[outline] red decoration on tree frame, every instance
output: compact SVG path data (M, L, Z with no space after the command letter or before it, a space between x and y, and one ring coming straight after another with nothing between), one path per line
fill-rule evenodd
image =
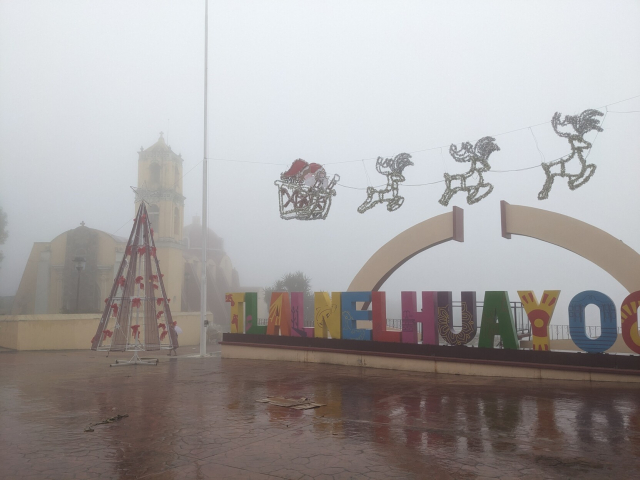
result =
M139 206L135 221L125 249L126 254L119 266L109 297L105 300L105 308L95 335L91 341L91 349L102 351L134 351L134 357L128 362L117 361L117 365L126 363L135 364L155 364L156 360L138 357L138 352L165 349L173 350L178 347L178 339L175 330L166 326L174 324L169 306L170 301L166 291L158 259L155 255L156 249L144 200ZM159 325L158 320L164 315L167 320ZM149 279L149 285L145 286L145 279ZM164 308L156 310L156 306Z

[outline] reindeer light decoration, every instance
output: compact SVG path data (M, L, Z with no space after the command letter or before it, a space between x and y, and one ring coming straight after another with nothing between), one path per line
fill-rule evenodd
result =
M401 207L404 202L404 197L399 195L399 184L405 181L403 171L407 166L414 165L411 160L411 155L406 153L401 153L392 158L386 158L378 157L376 163L376 170L381 174L387 176L387 184L385 188L377 189L374 187L367 187L367 199L358 207L357 211L361 214L374 207L379 204L387 203L387 210L391 212L396 210Z
M484 181L483 174L491 169L488 159L492 152L500 150L493 137L487 136L478 140L474 146L469 142L464 142L459 151L455 144L451 144L449 152L455 161L461 163L470 162L470 169L465 173L452 175L444 173L446 189L439 201L443 206L447 206L453 196L458 192L463 191L467 193L467 203L470 205L478 202L490 194L493 189L493 185ZM469 181L475 173L479 178L475 184L469 184Z
M589 109L576 116L566 115L561 121L561 114L556 112L551 121L552 126L557 135L567 139L571 147L571 153L567 156L551 162L541 163L547 179L538 195L539 200L547 199L551 190L556 177L568 178L568 185L571 190L575 190L588 182L596 170L596 164L587 164L582 152L590 149L592 144L584 139L584 135L593 130L600 132L604 131L600 126L600 120L594 117L604 115L595 109ZM579 161L579 171L573 173L567 172L567 164L577 155ZM559 127L570 126L574 132L562 132ZM578 167L575 161L571 166Z

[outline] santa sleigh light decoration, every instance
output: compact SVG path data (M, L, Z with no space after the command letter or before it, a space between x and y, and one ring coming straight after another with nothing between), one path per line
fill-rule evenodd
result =
M326 219L330 209L332 196L336 196L335 185L341 179L336 173L330 181L328 178L326 172L321 165L314 163L310 164L301 159L297 159L286 172L282 173L279 180L273 182L278 188L280 216L286 220L294 219L303 220L309 220Z

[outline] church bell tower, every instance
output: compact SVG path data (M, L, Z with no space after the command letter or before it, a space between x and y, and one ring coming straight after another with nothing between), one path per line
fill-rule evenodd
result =
M157 256L164 274L164 282L168 297L171 301L172 312L179 311L181 307L181 297L184 272L182 233L184 221L184 200L182 184L183 160L181 156L174 153L166 143L161 132L160 137L156 143L146 149L141 148L139 152L138 165L138 183L135 202L135 212L143 199L148 205L148 214L154 233L154 239L157 250Z

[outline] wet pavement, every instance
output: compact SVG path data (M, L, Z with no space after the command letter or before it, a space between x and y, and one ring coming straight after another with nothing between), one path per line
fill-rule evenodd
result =
M143 479L164 480L191 479L362 479L411 478L447 479L498 478L638 478L640 474L640 386L620 384L502 379L424 374L327 365L210 358L161 357L158 366L107 367L117 357L88 352L0 352L0 479ZM267 396L308 397L327 406L312 410L299 411L255 402ZM118 414L130 415L112 424L94 426L94 432L83 432L87 426Z

